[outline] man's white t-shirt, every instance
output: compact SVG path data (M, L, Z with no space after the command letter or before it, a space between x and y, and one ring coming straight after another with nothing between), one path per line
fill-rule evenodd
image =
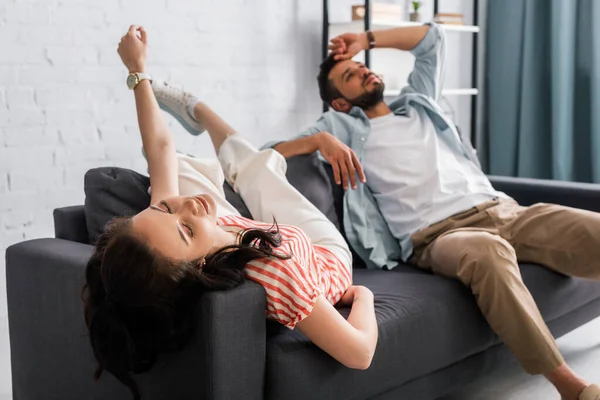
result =
M365 145L362 163L367 180L367 184L374 196L392 234L397 238L407 232L414 233L421 229L494 198L508 196L495 190L483 172L465 156L453 152L447 143L437 135L434 125L426 115L422 115L415 109L409 109L407 116L398 116L391 113L384 116L371 119L371 132Z

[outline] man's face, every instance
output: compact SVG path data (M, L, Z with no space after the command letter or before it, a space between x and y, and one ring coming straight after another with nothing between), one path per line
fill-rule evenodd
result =
M364 109L371 107L383 100L383 95L384 85L380 78L367 68L364 64L356 62L352 60L345 60L337 63L330 72L329 78L344 99L352 105L360 107Z

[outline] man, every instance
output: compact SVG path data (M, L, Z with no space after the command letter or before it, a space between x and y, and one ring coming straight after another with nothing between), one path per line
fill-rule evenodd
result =
M444 33L438 25L417 26L357 34L347 33L331 40L332 55L322 64L318 80L321 96L334 110L324 114L317 123L294 140L275 144L274 148L286 157L318 151L332 165L336 182L346 189L344 204L347 237L353 247L371 268L393 268L399 259L442 275L458 279L470 287L481 310L492 328L514 353L527 372L544 375L553 383L564 399L600 400L600 386L589 385L566 365L519 272L518 260L539 263L564 274L600 280L600 214L547 204L522 207L505 194L495 190L480 168L473 150L461 141L452 123L446 119L437 103L442 86L445 44ZM384 85L380 78L363 65L350 59L359 52L374 47L411 51L416 59L414 69L399 97L388 106L383 100Z

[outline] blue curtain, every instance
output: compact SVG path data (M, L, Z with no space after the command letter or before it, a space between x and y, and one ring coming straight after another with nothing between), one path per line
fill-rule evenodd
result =
M487 171L491 174L589 182L600 182L600 0L488 0L486 59L486 70L485 128L482 134Z

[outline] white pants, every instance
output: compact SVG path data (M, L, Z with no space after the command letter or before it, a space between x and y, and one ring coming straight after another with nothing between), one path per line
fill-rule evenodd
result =
M243 199L254 219L272 224L274 218L278 223L297 226L307 234L313 243L326 248L337 256L346 265L351 269L352 257L348 245L334 225L309 201L289 183L285 175L287 165L283 155L271 149L259 151L237 133L228 137L220 148L218 160L194 158L183 154L178 154L179 176L179 194L186 196L201 194L209 194L214 198L217 205L217 217L241 214L226 200L222 186L225 179Z

